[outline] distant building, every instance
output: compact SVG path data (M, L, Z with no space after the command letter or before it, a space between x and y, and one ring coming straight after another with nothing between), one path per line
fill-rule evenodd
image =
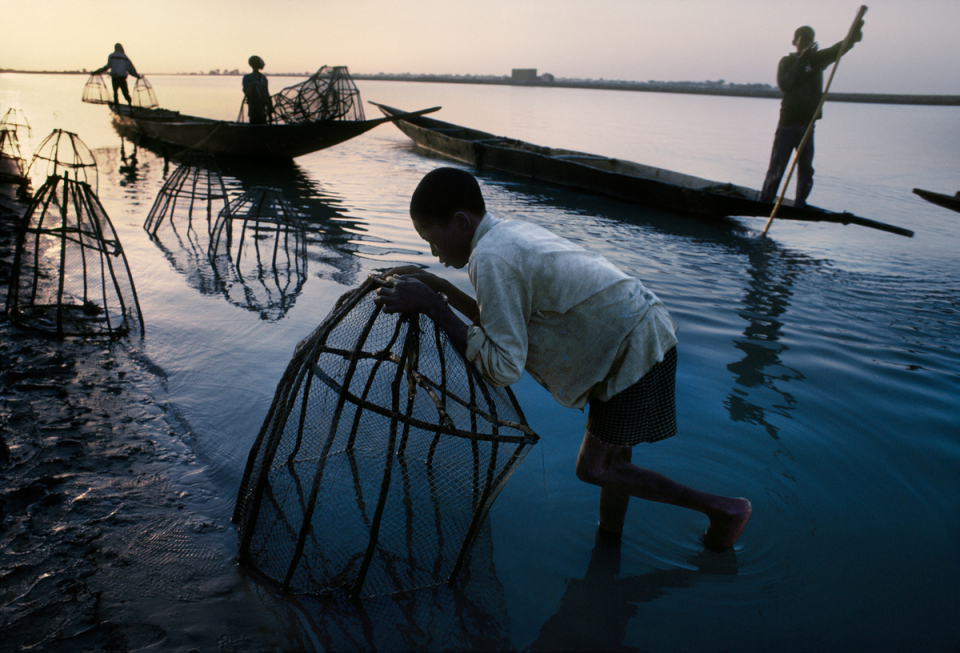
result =
M543 83L554 83L555 79L554 75L549 73L544 73L539 76L539 81Z
M537 77L537 69L515 69L512 70L511 80L515 82L529 82L536 81Z

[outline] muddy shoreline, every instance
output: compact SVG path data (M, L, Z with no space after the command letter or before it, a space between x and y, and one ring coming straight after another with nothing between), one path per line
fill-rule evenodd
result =
M58 340L18 329L0 314L0 624L3 651L257 651L272 647L262 640L263 625L251 618L247 594L235 560L236 534L231 524L218 523L202 513L211 503L232 499L212 497L202 466L191 449L189 428L163 400L163 373L138 357L135 345L127 342ZM0 187L0 308L4 307L14 254L16 222L27 206L15 199L11 185Z

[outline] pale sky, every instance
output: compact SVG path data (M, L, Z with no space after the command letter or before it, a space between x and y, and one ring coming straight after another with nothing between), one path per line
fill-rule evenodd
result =
M509 74L512 68L531 68L569 78L684 81L725 80L729 82L775 84L776 61L790 50L794 28L807 24L815 28L819 45L826 47L844 38L860 4L829 0L350 0L8 0L3 16L0 68L39 70L92 70L105 64L115 42L121 42L141 73L154 74L236 69L248 72L247 58L254 53L266 60L266 73L314 71L323 65L346 65L353 73ZM835 91L960 95L960 0L874 0L869 6L863 40L841 63L831 88Z

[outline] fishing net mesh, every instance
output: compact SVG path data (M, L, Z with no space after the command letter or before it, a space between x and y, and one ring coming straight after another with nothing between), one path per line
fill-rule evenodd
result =
M283 89L272 97L274 109L270 122L281 124L305 123L328 120L347 121L361 121L365 120L360 94L346 67L342 66L329 67L324 65L306 81Z
M112 88L112 81L108 84L105 76L101 73L93 73L88 77L83 90L82 101L86 103L99 104L114 104L114 94ZM131 94L131 104L135 107L145 109L153 109L159 106L154 90L145 76L141 76L136 81L133 87L129 89ZM122 101L122 94L117 98Z
M372 277L345 297L313 334L300 343L276 391L275 398L248 460L233 519L239 524L241 559L289 593L312 593L345 589L351 596L373 597L453 581L487 512L512 471L536 441L510 389L491 388L452 345L446 335L425 315L387 315L372 300L383 279Z
M72 180L89 185L96 194L98 187L98 172L95 158L90 150L75 133L55 128L40 144L33 156L27 172L28 176L43 183L52 176L58 177L66 175Z
M143 321L130 270L119 241L105 210L89 186L65 176L51 176L35 195L21 224L7 299L7 312L16 324L62 336L122 336L135 329L143 330Z
M95 73L90 75L86 82L83 90L82 101L86 103L99 104L109 104L113 102L113 97L112 90L109 88L103 75L98 73Z

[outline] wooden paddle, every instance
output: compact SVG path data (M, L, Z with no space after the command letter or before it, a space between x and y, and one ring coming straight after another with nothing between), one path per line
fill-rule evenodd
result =
M800 155L811 135L817 118L827 97L828 92L840 60L845 52L854 32L860 24L867 10L867 6L861 5L855 19L844 40L832 69L818 105L800 143L796 148L796 152L779 196L760 236L766 236L783 200L784 196Z

